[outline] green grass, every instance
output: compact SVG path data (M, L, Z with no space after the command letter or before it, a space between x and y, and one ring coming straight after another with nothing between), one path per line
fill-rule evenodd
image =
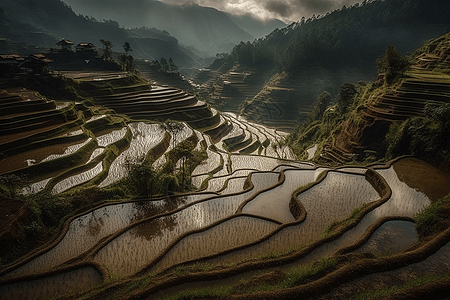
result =
M443 218L438 213L443 209L444 205L450 201L450 194L443 198L434 202L429 206L424 209L418 213L414 215L415 225L416 229L419 234L423 236L429 235L434 233L437 225Z
M315 262L297 267L293 267L286 272L286 276L278 281L270 283L263 283L258 285L247 287L248 283L251 283L252 278L243 279L237 285L231 285L215 287L209 287L198 289L184 290L173 296L160 298L160 299L171 300L194 299L200 299L204 297L226 297L230 295L249 294L257 292L278 290L288 288L307 283L319 277L324 275L337 265L337 260L333 258L324 258ZM264 275L264 272L260 272L259 275Z
M335 220L332 223L325 228L321 236L322 239L331 236L334 232L335 227L339 224L339 222Z
M207 297L224 297L231 294L233 290L233 287L227 286L219 286L221 287L211 288L205 288L193 290L185 290L175 295L170 297L166 296L159 299L170 300L174 300L193 299Z
M356 224L361 216L361 214L367 206L366 202L363 205L352 210L351 214L344 220L340 221L334 220L331 224L327 226L321 236L321 238L325 238L330 236L333 235L338 227L346 227L351 225Z
M305 247L306 246L299 246L295 247L289 247L281 251L271 251L260 255L250 260L257 260L262 261L262 260L279 258L280 257L291 254L292 252L299 251Z
M325 170L321 172L315 181L299 187L292 192L291 196L293 197L301 191L302 191L306 190L310 188L322 180L326 175L328 171L329 170Z
M321 276L333 268L337 265L337 260L334 258L323 258L318 261L314 263L307 264L299 267L295 267L289 270L285 279L280 283L279 288L287 288L306 283L310 281L317 276Z
M414 279L402 285L397 285L390 287L382 289L378 289L368 290L358 294L350 298L349 300L366 300L373 299L381 297L385 297L393 294L399 292L404 291L410 288L416 287L421 285L433 282L443 279L449 279L450 277L449 275L426 275Z
M189 273L192 273L205 272L213 270L216 266L212 264L206 263L195 263L190 265L180 266L171 271L172 274L179 276L185 275Z

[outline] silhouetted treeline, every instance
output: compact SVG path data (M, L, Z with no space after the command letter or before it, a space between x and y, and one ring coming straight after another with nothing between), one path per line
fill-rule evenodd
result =
M432 34L429 38L442 34L450 28L450 3L446 0L370 0L348 7L344 7L322 16L314 16L306 20L303 18L300 22L294 23L280 30L276 29L266 37L247 43L242 42L234 48L230 56L230 60L237 61L242 65L255 66L271 66L281 69L290 70L319 64L329 67L343 67L360 62L372 61L383 54L387 44L394 42L401 51L408 51L419 46L422 41L421 37Z
M91 17L75 14L71 8L60 0L0 0L1 13L0 26L0 36L20 43L34 44L44 46L55 47L55 43L62 38L71 40L75 43L90 42L100 47L99 39L103 39L112 42L113 51L118 51L126 40L133 45L134 50L133 54L136 58L155 59L163 56L172 57L182 66L192 66L198 57L179 44L177 39L170 35L167 31L144 27L129 29L120 27L118 22L111 20L97 20Z

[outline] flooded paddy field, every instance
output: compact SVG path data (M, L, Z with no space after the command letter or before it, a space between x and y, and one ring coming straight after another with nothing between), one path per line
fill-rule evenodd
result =
M0 285L0 298L5 299L17 300L26 299L34 299L39 300L50 299L56 296L64 294L68 292L75 293L88 289L102 283L103 280L100 274L92 267L84 267L73 271L65 272L61 272L60 274L49 276L39 279L34 279L23 282L13 283L4 285Z
M159 124L148 124L141 122L137 123L132 123L127 126L131 129L133 137L128 148L117 157L110 166L107 178L100 183L99 187L104 187L118 181L127 174L126 162L131 160L140 158L146 155L149 151L163 140L165 131L161 128Z
M51 137L53 144L6 157L0 164L15 165L1 170L6 173L20 169L35 168L40 164L65 164L65 173L50 169L48 174L36 171L31 184L31 193L47 190L61 196L80 187L92 185L100 189L106 188L115 193L115 185L128 176L127 163L156 154L153 168L158 169L168 164L177 146L187 140L198 141L192 148L207 155L192 168L187 183L187 193L167 189L164 197L119 200L119 194L64 221L53 242L7 267L0 277L0 296L10 299L48 298L89 289L108 279L106 275L92 266L99 266L126 281L142 275L155 274L189 263L234 268L246 264L259 266L243 271L242 277L263 268L266 262L283 270L331 257L337 253L380 256L401 254L413 247L419 240L412 217L446 193L435 186L450 185L448 177L415 159L404 158L386 165L333 168L296 160L291 149L286 144L286 133L251 122L233 113L222 113L201 102L202 107L210 110L212 118L196 127L184 119L180 131L174 134L163 128L160 122L129 119L103 111L95 114L86 113L84 125L71 126ZM175 105L177 115L188 118L192 104L183 106L186 94L173 88L140 86L96 98L125 107L130 100L138 107L145 106L146 101ZM74 78L86 81L122 80L126 76L122 72L100 75L71 73ZM318 150L316 145L307 150L310 160ZM74 139L59 143L56 137ZM178 156L175 166L181 167L181 160ZM68 110L71 104L57 107ZM214 132L214 138L205 132Z

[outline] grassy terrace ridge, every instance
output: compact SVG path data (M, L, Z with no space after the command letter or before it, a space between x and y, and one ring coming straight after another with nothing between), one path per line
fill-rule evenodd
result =
M450 101L449 87L450 81L448 65L449 49L449 33L439 38L425 42L423 46L407 58L409 67L391 78L381 71L377 81L371 83L343 84L334 99L324 93L319 96L315 108L308 121L294 131L290 138L290 145L301 159L307 157L306 150L316 144L320 147L314 161L321 163L369 163L378 160L388 160L401 155L412 154L437 165L444 169L448 169L449 162L443 143L435 142L449 128L444 120ZM413 128L428 128L415 133ZM402 145L401 139L412 140ZM437 151L439 158L435 157ZM442 150L432 149L436 147ZM423 147L418 145L428 145Z
M378 269L392 269L407 262L419 261L429 253L434 253L448 237L448 233L436 236L433 240L425 240L408 253L382 258L361 257L344 254L338 254L333 258L320 260L316 263L306 265L286 271L269 271L265 273L261 273L248 281L241 282L237 285L215 289L206 289L181 293L176 299L211 297L245 299L258 299L262 297L270 299L295 297L301 292L317 296L331 290L330 287L350 278L358 278L363 274L369 274ZM176 267L161 274L142 274L138 277L119 280L113 285L108 285L101 289L95 288L90 293L78 295L84 299L89 299L114 294L117 298L132 299L146 298L159 289L192 281L204 280L208 278L223 278L244 272L263 265L266 267L279 265L280 260L284 262L300 257L318 246L323 242L299 250L293 250L275 255L262 256L258 259L243 264L221 265L216 266L206 263L197 263L190 265ZM373 182L377 182L378 190L386 202L391 192L385 182L383 188L381 177ZM362 243L386 220L382 220L373 226L370 232L358 243ZM340 233L335 233L325 239L334 239ZM344 227L352 226L351 222L343 221ZM366 207L362 210L369 211L374 208ZM296 194L307 189L306 187L296 192ZM438 281L438 286L446 283ZM73 297L64 297L61 299L70 299ZM320 176L319 182L325 176ZM264 277L264 281L257 280ZM338 232L344 230L338 228ZM434 280L442 278L438 276ZM360 213L351 214L355 216ZM400 218L393 218L394 221ZM362 262L357 263L358 259ZM358 218L362 218L361 214Z
M382 121L394 123L404 135L401 140L392 133L393 146L398 147L407 135L408 112L422 119L428 112L429 104L439 104L448 97L446 72L415 70L391 84L357 86L358 102L348 107L349 124L330 123L323 129L319 120L306 130L307 136L301 141L314 141L320 153L349 164L335 168L323 158L316 164L279 159L286 149L285 135L238 117L220 113L204 102L196 106L181 101L185 92L152 86L136 76L105 74L101 80L91 77L73 79L38 78L44 102L72 101L70 105L60 110L73 112L74 119L67 118L59 131L49 127L18 140L14 145L18 155L31 145L40 151L69 142L73 143L61 157L44 162L31 162L28 166L1 177L0 192L8 203L17 197L22 211L1 236L10 248L0 251L0 296L16 285L25 293L39 293L52 287L52 280L72 271L74 280L63 283L58 299L297 299L299 294L312 299L390 297L402 293L411 297L422 286L430 299L441 297L440 291L449 288L446 265L442 263L430 277L424 271L427 261L440 261L450 243L449 194L450 178L433 167L409 156L400 157L387 163L367 164L387 160L368 149L360 149L365 156L361 162L348 147L358 150L364 139L356 140L349 138L361 128L368 130L368 118L377 119L372 114L395 116ZM399 250L361 250L375 241L385 225L398 226L396 222L414 224L418 232L404 244L393 242ZM263 205L266 197L273 194L288 199L273 199L266 211L284 209L293 219L281 221L257 211L250 215L242 208L250 202ZM44 186L41 192L21 197L19 191L26 184L25 179ZM95 279L82 289L70 292L84 276L82 272L93 272ZM314 210L327 211L334 202L340 211L331 221ZM386 272L393 278L380 295L370 290L379 290L382 281L378 273ZM411 282L398 274L406 266L416 273L419 280ZM319 233L303 239L296 239L314 225L310 220L318 220ZM76 176L66 191L52 194L56 185ZM232 72L229 79L235 83L246 80L252 75ZM199 187L191 185L191 173L201 164L201 174L196 175ZM102 189L98 187L110 174L120 176ZM23 114L20 118L32 126L37 119ZM7 147L1 157L12 158L17 154ZM152 111L152 103L165 105L160 112ZM191 289L200 281L205 289ZM49 93L46 83L58 87ZM329 128L332 136L318 131ZM135 112L127 114L127 102ZM388 153L400 153L398 148L391 148ZM361 294L361 286L370 291L365 295ZM121 167L114 165L115 160L124 162ZM421 67L431 62L421 59ZM431 110L438 118L441 110ZM16 99L12 93L5 100ZM398 116L406 119L393 122ZM218 147L222 140L227 147Z

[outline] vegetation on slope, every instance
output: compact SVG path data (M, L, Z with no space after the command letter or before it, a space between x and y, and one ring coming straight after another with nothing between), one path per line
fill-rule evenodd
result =
M197 56L185 48L179 45L177 40L166 31L148 28L130 29L121 28L116 21L108 20L98 21L94 18L75 14L72 9L61 0L46 0L42 1L28 0L7 1L1 0L0 5L3 13L0 19L0 36L18 42L53 47L63 37L72 41L76 44L90 42L101 48L100 38L111 42L115 49L126 42L130 42L133 48L133 53L136 58L155 59L172 57L179 66L191 66L196 64Z
M450 132L450 112L449 95L441 91L450 81L448 74L448 47L450 35L448 35L426 42L423 47L407 58L403 57L391 45L386 51L385 56L378 60L380 75L376 82L368 84L361 82L357 84L346 83L342 85L334 98L326 91L318 97L315 107L308 120L296 128L290 137L290 143L298 156L302 158L306 156L305 150L315 144L320 145L315 160L320 160L326 149L334 148L334 160L344 162L369 162L381 159L391 159L404 155L413 155L448 169L450 143L447 137ZM427 70L416 70L425 54L434 57L435 64ZM383 102L385 98L396 100L395 105L388 106ZM411 65L410 69L406 70L405 66ZM439 58L436 53L442 53Z
M137 198L148 198L175 193L183 193L193 189L190 182L190 175L197 165L207 157L204 147L201 151L193 151L196 141L185 140L174 147L166 156L166 163L157 170L151 165L156 156L161 156L165 150L163 146L159 151L153 151L146 157L138 158L134 161L129 161L127 165L128 176L116 183L104 188L97 187L98 181L87 183L59 194L52 194L53 185L35 194L23 194L23 189L29 189L33 178L57 171L52 177L57 178L79 173L79 170L87 166L81 163L87 160L98 144L93 141L70 156L38 164L16 171L0 175L0 197L5 198L4 203L16 203L22 206L20 212L22 220L12 227L11 236L2 240L3 246L0 252L0 266L5 266L39 246L47 242L59 233L63 224L69 217L108 201L124 201ZM127 116L118 114L108 109L97 105L92 98L98 94L110 94L125 88L144 86L148 87L148 82L132 72L125 77L111 81L86 81L48 74L44 76L24 76L2 82L4 88L23 87L36 91L44 98L62 101L75 101L82 102L75 107L79 116L85 137L95 137L96 133L125 127L130 120ZM109 166L115 158L129 145L130 137L126 136L117 142L108 146L101 158ZM52 145L59 142L54 134L62 134L72 129L68 127L64 130L46 134L44 141L38 140L32 147L39 147L39 141L46 145ZM18 151L30 150L30 144L11 149L4 148L0 154L1 159L13 156ZM94 114L108 116L89 123L83 121ZM181 159L181 167L176 164ZM168 133L165 140L170 141Z
M281 30L276 30L266 37L258 39L252 43L241 43L234 48L229 59L243 65L256 66L274 66L278 69L291 71L308 66L314 66L321 65L329 69L342 68L347 68L354 65L374 60L395 37L387 33L394 29L409 32L425 28L434 24L444 30L447 26L447 17L450 9L445 1L437 1L411 0L407 1L397 0L391 0L385 1L375 0L373 1L366 1L334 11L324 16L314 16L306 20L302 19L299 23L294 23ZM402 51L416 48L420 45L406 39L397 45ZM374 40L377 35L379 40Z
M236 104L227 109L244 115L247 119L292 132L294 122L304 121L318 95L325 90L334 95L344 82L371 81L376 77L376 59L382 55L389 44L395 44L401 53L409 53L420 46L422 41L444 34L448 29L447 16L450 8L444 1L407 0L366 1L334 11L324 16L316 16L287 26L253 42L241 43L234 48L227 60L219 70L220 73L233 72L262 74L257 83L253 83L251 87L259 87L260 92L244 95L238 94L239 89L250 84L250 80L225 85L219 84L210 95L219 97L216 103L228 101ZM285 73L279 81L274 79ZM223 74L222 78L225 83L227 75ZM230 96L230 91L237 92Z

